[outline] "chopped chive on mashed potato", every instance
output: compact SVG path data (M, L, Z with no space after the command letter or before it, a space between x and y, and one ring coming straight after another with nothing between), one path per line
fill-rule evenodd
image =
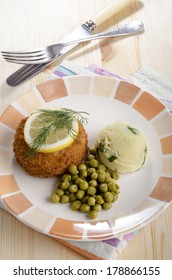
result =
M144 164L146 160L147 154L147 143L145 137L139 129L130 124L123 122L116 122L102 129L99 133L95 146L97 153L98 158L100 159L102 163L112 170L116 170L121 173L129 173L137 170L141 168Z

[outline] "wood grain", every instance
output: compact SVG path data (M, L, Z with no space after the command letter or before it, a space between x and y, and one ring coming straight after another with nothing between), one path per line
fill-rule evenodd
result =
M109 70L119 75L126 76L131 75L141 68L149 68L163 75L172 82L171 60L172 62L172 35L171 30L172 4L172 0L166 0L165 5L163 0L145 0L143 1L134 1L124 9L119 12L97 28L98 32L111 29L134 19L138 19L144 22L145 26L145 32L139 35L122 38L107 39L100 41L95 41L77 46L75 50L66 55L65 58L86 67L90 64L94 63ZM65 0L61 1L53 0L31 0L27 1L19 0L0 0L0 50L7 50L32 49L47 45L58 41L81 24L90 19L108 5L114 0ZM75 259L82 260L86 258L49 237L35 231L24 225L4 210L0 209L0 259L59 259L70 260ZM172 244L171 240L172 230L172 206L170 206L158 217L148 225L141 229L133 240L119 255L119 259L172 259ZM0 112L3 112L10 103L34 86L48 79L52 70L58 63L54 63L44 71L25 83L15 88L9 87L6 83L6 78L21 66L13 64L4 61L0 55Z

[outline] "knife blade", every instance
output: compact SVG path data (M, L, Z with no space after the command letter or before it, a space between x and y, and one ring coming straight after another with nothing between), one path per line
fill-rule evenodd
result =
M79 37L88 35L93 31L94 31L96 27L100 25L113 15L118 12L126 6L129 5L132 0L116 0L109 5L103 10L96 15L92 20L89 20L83 24L78 28L59 41L59 43L63 43L79 38ZM74 48L77 44L73 44L73 45L68 46L63 49L57 58L47 63L34 65L30 64L31 65L26 65L21 68L8 77L6 81L8 85L12 86L16 86L26 81L34 76L44 69L49 65L56 60L58 60L61 56L65 54L70 50Z

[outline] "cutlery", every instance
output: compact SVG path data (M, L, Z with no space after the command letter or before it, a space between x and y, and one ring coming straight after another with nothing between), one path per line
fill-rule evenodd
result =
M67 42L89 34L96 29L96 27L100 25L109 18L129 4L129 3L133 1L134 0L116 0L109 5L103 10L96 15L92 20L87 21L67 36L58 42L61 43L65 43ZM26 65L21 68L8 77L6 82L11 86L16 86L26 81L34 76L44 69L55 60L52 60L51 62L34 65ZM68 46L63 49L57 59L66 53L77 45L78 44L74 44L69 46Z
M112 31L108 32L101 33L80 38L77 39L66 43L61 43L50 45L45 48L29 51L24 52L17 51L19 52L7 52L3 51L2 54L6 61L14 63L25 64L32 64L47 63L57 58L59 55L62 49L72 44L98 39L109 38L119 36L131 35L143 31L144 27L143 23L137 20L134 21L116 29Z

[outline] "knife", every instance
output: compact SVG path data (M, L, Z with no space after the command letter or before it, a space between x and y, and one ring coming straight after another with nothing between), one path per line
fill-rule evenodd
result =
M103 10L96 15L93 19L88 21L83 24L78 28L62 39L59 43L64 43L78 38L82 36L85 36L89 34L93 31L94 31L96 27L100 25L104 22L109 18L129 4L129 3L134 0L116 0L109 5ZM50 64L59 58L77 45L78 44L74 44L66 47L63 49L57 58L47 63L34 65L30 64L31 65L26 65L21 68L8 77L6 81L8 85L12 86L16 86L26 81L34 76L49 65Z

